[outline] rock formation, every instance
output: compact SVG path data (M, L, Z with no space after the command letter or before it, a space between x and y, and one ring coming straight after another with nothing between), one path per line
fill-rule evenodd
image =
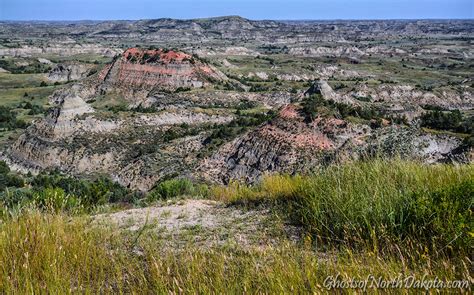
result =
M58 82L69 82L85 78L91 74L93 74L93 66L77 63L66 63L62 64L58 64L49 72L47 77L49 81Z
M197 58L182 52L170 51L165 51L161 49L151 50L133 48L125 51L123 55L101 71L99 78L106 86L118 87L130 89L163 90L170 91L174 91L179 88L199 88L207 86L213 81L220 81L226 78L225 76L212 67L203 63Z

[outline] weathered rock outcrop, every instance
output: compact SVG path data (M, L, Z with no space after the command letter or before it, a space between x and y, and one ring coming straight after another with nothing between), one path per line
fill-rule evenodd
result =
M353 92L345 95L346 98L355 97L371 97L371 101L376 103L395 104L400 105L405 109L408 105L415 106L427 106L425 105L437 106L444 109L458 109L465 110L474 108L474 97L472 92L464 91L460 93L451 89L439 90L436 92L429 92L421 90L409 85L382 85L370 88L366 85L361 85Z
M382 156L387 157L398 155L406 158L417 159L430 163L447 160L461 144L461 140L451 136L422 133L419 129L395 125L374 129L367 125L351 123L347 121L330 117L319 117L308 123L302 115L301 110L298 106L291 104L283 108L275 119L221 147L217 153L201 162L197 175L210 182L227 183L232 180L238 180L248 182L256 182L264 173L287 173L291 174L315 171L319 168L334 162L345 161L362 157Z
M54 67L48 74L48 80L55 82L68 82L82 79L93 73L94 66L90 65L83 64L77 63L65 63L63 64L59 64Z
M207 86L213 81L220 81L227 78L215 68L203 63L198 59L183 52L165 51L161 49L155 50L149 50L134 48L126 50L123 55L101 71L99 78L105 87L132 89L157 90L174 91L179 88L199 88Z
M9 163L23 171L39 171L45 169L58 169L71 174L94 173L106 173L122 184L136 190L149 190L160 178L186 171L196 160L196 156L189 156L198 152L206 138L202 136L187 137L174 140L166 139L167 132L172 126L210 124L224 124L232 120L232 116L210 115L184 110L145 114L123 118L104 119L97 115L95 110L79 96L77 92L71 89L65 94L57 94L54 107L45 118L30 126L8 151L6 156Z

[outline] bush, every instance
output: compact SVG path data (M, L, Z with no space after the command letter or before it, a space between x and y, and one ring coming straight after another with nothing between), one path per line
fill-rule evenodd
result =
M36 176L32 181L35 191L41 191L46 188L55 189L62 189L66 194L75 196L80 199L82 204L87 208L92 208L98 205L102 205L108 202L114 202L127 201L134 198L132 192L113 181L105 177L100 177L94 180L75 179L77 178L62 175L57 172L54 172L50 174L43 173Z
M21 176L11 173L10 174L10 170L8 166L4 161L0 161L0 191L4 190L8 187L19 188L24 186L25 184L24 180Z
M8 165L4 161L0 161L0 174L6 174L10 173L10 169Z
M307 121L311 122L315 119L318 113L318 109L321 107L329 106L329 102L324 99L321 94L314 94L304 99L302 105L303 106L302 111Z
M191 88L187 87L178 87L175 91L175 93L186 92L191 91Z
M72 195L66 194L63 189L59 188L47 188L35 193L33 196L33 203L35 207L52 213L57 213L65 211L75 211L80 210L81 206L81 201L76 197Z
M207 195L207 186L203 185L197 185L193 184L190 180L186 179L179 178L175 179L166 180L157 184L148 195L146 199L150 202L162 199L167 199L174 198L187 195L190 196L200 196Z
M22 120L17 119L15 113L11 108L3 106L0 106L0 129L4 129L11 130L18 128L22 128L22 129L27 127L27 123Z
M328 113L334 115L338 115L343 118L350 117L348 116L357 117L367 120L378 119L384 118L384 113L370 107L361 107L359 106L355 107L347 104L334 102L335 101L324 99L321 94L314 94L304 99L302 105L303 106L302 110L303 114L308 122L313 121L319 113Z
M20 108L27 109L31 110L27 113L30 115L35 115L44 113L44 108L40 105L33 104L30 102L23 102L25 103L21 103L18 107Z
M217 125L212 132L204 142L207 145L212 145L216 146L220 145L226 141L230 140L234 138L238 135L246 131L250 127L257 126L272 119L275 115L275 112L271 111L264 113L260 113L245 115L241 115L241 111L238 111L239 117L224 125Z
M188 194L192 194L194 192L193 185L189 180L185 179L173 179L171 180L167 180L160 183L150 192L149 198L154 200L161 199L167 199L176 197Z
M461 132L466 130L463 130L463 126L461 125L463 120L461 112L457 110L449 112L445 112L438 110L433 111L425 113L421 118L421 126L436 129L443 130L447 130L456 132L457 131Z
M3 208L3 210L13 210L13 212L20 212L24 208L28 206L33 198L31 190L25 189L15 189L9 190L0 193L0 204Z

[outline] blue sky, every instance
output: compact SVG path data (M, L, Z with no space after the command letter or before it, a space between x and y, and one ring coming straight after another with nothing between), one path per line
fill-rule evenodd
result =
M182 19L229 15L238 15L252 19L386 19L441 18L467 18L472 19L474 15L473 0L170 0L166 1L162 0L0 0L0 20L86 20L127 19L140 19L161 18L165 17Z

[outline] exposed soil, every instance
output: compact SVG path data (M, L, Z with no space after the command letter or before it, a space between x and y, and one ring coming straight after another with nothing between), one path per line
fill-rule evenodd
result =
M188 245L208 247L230 244L245 247L262 247L271 246L284 241L298 241L301 231L296 227L286 224L276 215L272 213L267 209L245 209L234 206L227 206L222 203L208 200L182 200L160 206L126 210L114 213L103 214L96 216L96 221L102 225L113 225L124 231L139 235L145 232L155 234L165 247L179 248Z

